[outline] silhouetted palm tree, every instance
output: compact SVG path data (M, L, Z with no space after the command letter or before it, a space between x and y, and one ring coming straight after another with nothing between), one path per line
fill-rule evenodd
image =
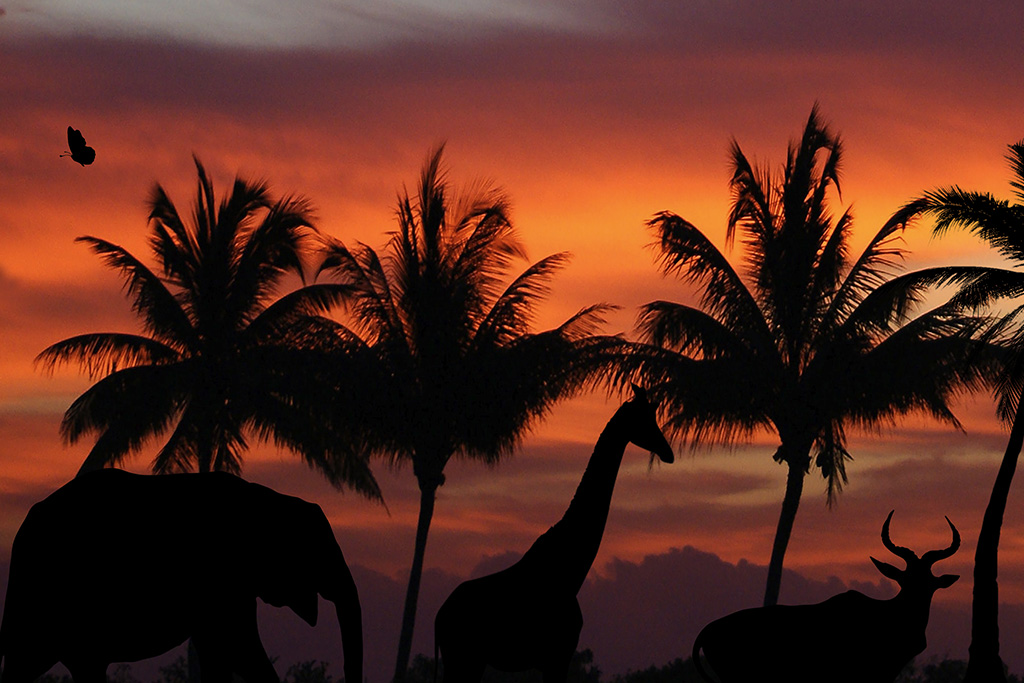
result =
M898 234L921 206L908 204L889 219L854 262L848 252L853 220L848 210L835 219L829 209L827 196L838 189L842 146L823 123L815 105L800 140L790 145L781 176L753 166L734 141L732 148L732 204L726 232L730 245L739 231L745 250L742 276L702 232L672 212L659 213L648 223L656 232L661 268L702 289L696 306L657 300L642 307L637 323L642 342L617 380L639 379L667 413L669 430L693 443L734 443L760 429L774 430L781 440L773 458L788 468L786 488L771 556L764 603L777 603L784 558L806 477L813 464L826 479L829 505L847 481L846 428L879 426L916 410L958 426L949 404L956 393L980 386L980 367L965 362L984 321L962 315L949 303L912 318L912 314L932 283L954 281L955 273L935 269L892 277L902 257Z
M322 269L331 272L348 290L346 301L350 322L339 331L347 341L361 339L363 359L372 357L378 374L352 406L346 403L343 414L356 413L382 440L373 449L394 464L411 463L420 491L419 515L394 679L403 680L408 665L425 548L438 488L444 483L444 467L455 455L494 464L512 451L535 422L558 401L581 391L604 353L619 347L619 339L594 335L606 305L588 306L556 328L538 333L529 332L535 306L548 292L548 280L569 258L563 252L535 262L508 284L504 283L514 259L524 255L509 218L507 198L487 185L476 185L455 197L441 165L443 147L431 153L422 171L415 200L404 191L397 208L398 225L382 255L362 244L350 249L339 243L332 244ZM338 361L345 368L352 364L342 356Z
M72 443L93 432L99 435L80 471L118 464L142 447L149 438L171 431L152 463L154 472L223 470L240 472L248 432L296 450L338 485L346 484L379 499L379 491L365 459L335 450L333 435L318 427L317 400L310 364L320 360L335 342L323 333L318 313L331 307L335 287L325 284L299 288L275 300L280 285L289 273L301 275L303 243L312 234L309 204L301 198L273 199L266 183L236 179L229 195L217 205L213 184L197 159L198 186L191 221L185 222L162 187L156 185L149 200L151 231L149 242L159 268L155 272L122 247L96 237L78 237L124 278L126 291L145 327L145 334L93 333L72 337L48 347L36 359L49 371L66 362L76 362L93 378L100 378L67 409L60 428L65 439Z
M1012 480L1024 439L1024 402L1020 401L1024 379L1024 328L1019 323L1024 306L1017 306L1005 314L1002 321L1010 354L1004 371L995 381L1000 416L1011 425L1009 438L983 519L975 554L972 630L969 662L964 681L1005 681L1005 670L999 654L998 605L998 551L1002 521ZM1017 264L1024 264L1024 205L997 199L990 194L950 187L925 194L927 210L936 216L935 232L939 234L954 228L968 229L994 247L1003 257ZM980 268L981 274L958 295L962 303L980 306L1000 298L1020 298L1024 293L1024 271L999 268ZM1011 165L1013 194L1024 201L1024 140L1010 146L1006 157Z

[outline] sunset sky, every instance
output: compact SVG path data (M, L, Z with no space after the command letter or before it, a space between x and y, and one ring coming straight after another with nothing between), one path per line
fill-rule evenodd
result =
M6 564L14 534L30 506L73 476L92 443L64 447L57 432L61 413L89 383L70 368L49 376L32 366L35 355L51 343L82 332L138 330L116 275L73 239L87 233L122 245L149 262L145 200L154 182L163 183L180 208L192 203L195 153L223 192L235 175L267 179L277 194L301 194L314 202L319 229L346 242L384 246L398 191L413 183L430 148L445 141L447 165L456 184L487 177L506 189L531 262L561 250L574 254L541 312L539 326L552 326L585 305L602 301L621 306L603 331L631 335L637 307L656 298L683 300L693 292L657 271L644 222L661 209L678 212L724 246L731 138L756 160L778 166L815 102L846 144L840 205L854 207L856 249L904 202L928 189L955 184L1009 198L1006 146L1023 138L1024 4L1010 0L971 5L960 2L765 3L752 0L621 1L228 0L171 4L154 0L0 0L0 561ZM695 612L686 546L741 568L767 565L786 473L770 459L778 441L766 433L739 448L691 452L679 442L677 463L648 469L647 454L628 449L591 587L583 641L608 673L688 655L693 636L709 619L760 600L705 604ZM948 614L930 630L934 654L966 658L973 545L1006 437L989 396L966 397L959 411L965 434L918 418L879 434L852 434L850 484L831 510L817 473L808 478L785 566L812 582L888 584L867 558L887 559L878 530L892 508L894 541L921 551L949 544L946 514L965 536L961 551L938 568L964 577L934 600ZM467 576L486 558L522 551L565 510L598 434L620 400L592 394L558 406L513 458L495 468L454 462L439 496L425 562L443 585ZM388 508L333 490L292 455L264 446L248 454L245 476L323 505L348 559L385 591L403 589L412 551L417 499L412 472L376 468ZM639 643L654 619L627 618L596 596L629 569L652 572L670 566L679 613L704 615L668 634L661 650L618 648L607 632L635 631ZM1024 623L1024 499L1014 491L1002 530L1000 587L1006 613ZM924 220L905 233L909 268L942 263L998 263L988 248L965 233L934 239ZM368 625L368 657L392 664L398 612ZM61 158L68 124L80 129L98 156L89 168ZM1024 670L1024 630L1004 624L1003 654L1015 672ZM431 651L430 625L442 595L423 598L415 649ZM782 601L803 598L788 576L782 587ZM145 472L152 447L132 463ZM365 602L385 599L362 585Z

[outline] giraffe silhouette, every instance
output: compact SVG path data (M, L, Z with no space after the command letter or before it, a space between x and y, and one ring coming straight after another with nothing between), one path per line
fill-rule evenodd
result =
M500 572L464 582L457 587L440 608L435 619L435 658L440 651L445 683L479 683L487 665L503 671L541 670L545 683L564 683L584 620L576 597L597 555L607 520L614 486L626 446L629 442L650 451L665 463L673 462L673 452L656 421L656 409L649 403L643 390L633 385L633 398L622 405L613 415L600 436L572 500L561 520L540 536L517 563Z

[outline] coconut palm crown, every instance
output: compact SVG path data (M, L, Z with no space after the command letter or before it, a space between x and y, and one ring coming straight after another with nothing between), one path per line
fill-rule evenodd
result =
M380 495L366 461L334 449L332 436L317 427L309 363L320 355L318 313L326 311L332 301L330 286L303 287L276 297L287 275L302 275L301 255L313 231L308 201L295 197L273 198L266 183L236 178L229 194L217 203L212 182L202 164L195 159L198 181L192 214L185 220L160 184L149 197L150 245L157 265L156 271L122 247L91 235L78 238L124 278L124 287L145 333L89 333L65 339L45 349L36 360L48 371L66 363L78 363L96 382L67 409L60 427L64 438L72 444L90 433L99 435L80 471L121 463L144 447L149 439L169 433L152 462L154 472L225 470L240 473L249 437L267 438L299 452L309 463L318 466L336 486L347 484L374 498Z
M732 145L732 204L725 233L730 246L739 235L743 248L743 267L738 271L703 232L674 213L662 212L650 219L661 269L699 290L695 305L656 300L642 307L637 320L641 343L616 379L642 382L664 411L669 431L694 445L734 444L762 430L775 431L780 442L773 459L787 467L787 482L769 567L764 604L777 603L783 562L807 473L816 467L825 478L829 505L847 482L847 429L887 426L908 413L921 412L958 428L950 403L959 393L979 387L984 368L969 361L986 322L946 303L914 316L934 284L956 282L957 273L937 268L896 275L904 255L899 235L922 205L914 202L896 211L855 259L849 246L853 223L849 209L834 217L828 201L839 190L842 144L823 122L815 105L800 139L790 145L781 175L754 166L734 141Z

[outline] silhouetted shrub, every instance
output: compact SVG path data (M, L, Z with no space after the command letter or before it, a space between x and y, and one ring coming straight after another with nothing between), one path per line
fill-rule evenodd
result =
M601 671L594 663L594 657L591 650L585 649L575 653L571 661L566 683L601 683ZM542 676L540 670L531 670L520 672L504 672L487 666L481 683L542 683ZM435 658L417 654L412 660L406 674L405 683L434 683ZM443 664L436 680L440 682L443 677Z
M344 683L344 678L336 682L332 675L327 673L328 663L315 660L306 660L290 666L285 675L282 683Z
M108 671L107 676L107 683L143 683L133 675L130 664L125 663L114 664ZM51 673L47 673L38 678L35 683L73 683L73 679L67 674L58 675Z
M47 673L37 679L35 683L74 683L69 675L56 675L49 673Z
M943 659L931 658L924 663L913 661L907 666L896 680L896 683L959 683L963 681L967 666L967 661L955 659ZM1022 683L1021 677L1007 673L1007 683Z
M594 656L591 650L585 649L576 653L571 662L567 683L706 683L697 672L690 658L685 659L678 658L664 665L614 675L603 681L600 669L594 663ZM967 667L964 660L932 658L923 662L910 662L894 683L961 683ZM335 678L328 672L329 664L318 660L306 660L290 665L281 683L345 683L344 678ZM434 683L434 658L418 654L411 660L405 683ZM485 671L482 683L541 683L542 677L539 671L531 671L512 673L498 671L489 667ZM159 676L151 683L187 683L187 659L183 656L159 669ZM108 672L107 683L144 683L133 675L130 664L115 664ZM48 673L38 678L35 683L73 683L71 676ZM1007 673L1007 683L1024 683L1021 676ZM242 683L240 678L235 677L236 683Z
M154 683L189 683L187 659L183 654L169 664L159 668L159 675Z
M660 667L653 666L637 671L628 671L627 673L613 676L609 683L704 683L689 657L685 660L678 658Z

